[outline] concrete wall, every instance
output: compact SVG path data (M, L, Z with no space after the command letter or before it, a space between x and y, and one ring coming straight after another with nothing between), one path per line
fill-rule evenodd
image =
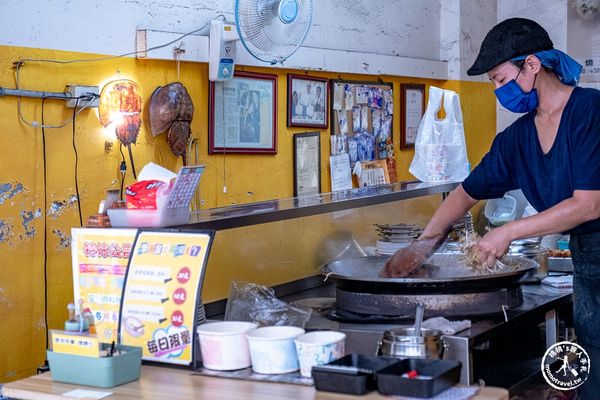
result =
M26 0L22 2L12 2L2 5L0 16L0 44L29 47L50 48L70 51L117 55L134 51L136 29L150 29L167 32L186 33L198 29L220 14L234 21L233 10L234 1L213 0L201 1L184 0L164 1L128 1L110 0L101 2L86 0ZM440 0L386 0L375 2L367 0L315 1L314 24L304 44L304 49L309 55L309 49L323 49L353 52L354 57L367 54L367 63L376 64L378 59L390 61L389 57L440 61ZM317 56L307 57L297 65L287 65L292 68L301 66L307 68L366 73L361 64L348 59L341 66L336 59L328 61L323 52L318 52ZM244 58L246 52L242 51L242 61L247 60L246 65L260 65L253 58ZM188 37L182 41L190 46L193 38ZM377 58L378 54L389 58Z

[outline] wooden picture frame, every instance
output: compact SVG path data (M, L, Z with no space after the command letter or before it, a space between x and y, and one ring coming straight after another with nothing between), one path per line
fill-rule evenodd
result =
M288 74L287 81L287 127L294 127L327 128L329 117L328 107L329 97L329 80L325 78L321 78L304 75L300 75Z
M321 157L320 132L308 132L304 133L294 134L293 139L294 165L294 197L317 194L321 193Z
M401 84L401 93L400 97L401 113L401 122L400 149L404 149L413 148L415 144L418 129L425 110L425 84Z
M209 93L209 154L222 153L253 154L277 154L277 75L235 71L234 77L231 81L210 82Z

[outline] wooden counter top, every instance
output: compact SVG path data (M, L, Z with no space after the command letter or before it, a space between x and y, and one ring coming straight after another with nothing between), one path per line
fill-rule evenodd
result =
M310 387L288 384L247 381L192 375L192 371L152 366L142 366L141 376L140 380L116 387L107 389L86 387L53 382L50 373L34 376L6 384L2 388L2 394L10 398L25 400L62 400L70 398L62 396L63 393L79 388L113 393L107 400L139 400L150 399L187 400L210 399L225 400L229 399L244 400L264 399L269 400L291 399L298 400L308 399L329 400L338 400L351 398L353 396L316 391L314 387ZM475 400L509 400L508 391L504 389L486 387L481 389L477 395L472 398ZM366 395L353 397L357 399L383 399L388 398L375 392Z

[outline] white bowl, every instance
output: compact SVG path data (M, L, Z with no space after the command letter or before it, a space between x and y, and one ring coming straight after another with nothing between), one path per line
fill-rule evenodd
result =
M299 369L299 365L294 342L294 339L305 332L304 329L290 326L274 326L272 327L262 327L249 332L247 336L248 340L253 371L257 373L266 374L280 374L293 372Z
M197 331L199 339L203 365L205 368L217 370L234 370L250 367L251 363L246 333L258 327L257 323L248 322L226 321L201 324L197 327Z
M314 331L298 336L295 340L295 344L297 352L301 374L306 377L310 377L312 367L318 365L322 365L338 359L345 355L345 342L346 334L335 331Z

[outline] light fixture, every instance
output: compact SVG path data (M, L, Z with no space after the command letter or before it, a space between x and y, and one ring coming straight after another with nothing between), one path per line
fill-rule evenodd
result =
M141 92L136 82L128 79L121 79L108 82L102 89L100 94L99 113L99 119L102 126L109 129L114 127L115 133L120 142L128 148L133 175L136 180L137 178L131 148L131 143L135 145L141 124L142 102Z

